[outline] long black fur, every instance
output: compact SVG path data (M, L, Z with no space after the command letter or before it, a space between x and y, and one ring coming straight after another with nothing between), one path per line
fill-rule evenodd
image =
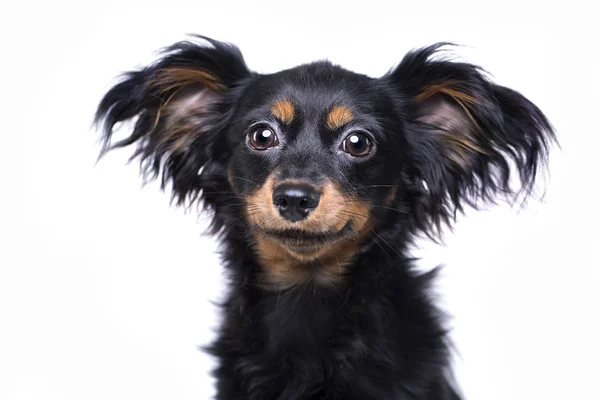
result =
M442 58L439 44L409 52L397 67L378 79L356 74L322 61L267 76L249 71L237 47L199 36L195 41L179 43L165 50L157 63L128 74L106 94L97 111L96 121L104 123L104 149L134 145L146 177L159 177L164 186L170 184L177 204L201 203L213 216L211 230L223 243L223 262L230 276L230 291L222 307L224 318L216 341L209 349L219 360L216 371L218 400L324 399L333 400L397 399L440 400L459 399L450 368L450 352L442 313L433 303L430 287L436 273L418 274L406 250L413 237L421 232L434 236L465 206L531 191L538 168L545 162L549 144L554 139L552 128L540 110L519 93L491 82L479 67ZM367 251L357 254L346 272L343 285L331 288L310 281L287 289L270 291L259 284L261 267L253 250L252 228L244 217L243 198L260 184L276 161L247 156L242 138L251 115L281 93L290 94L316 107L327 102L330 95L356 106L358 113L377 133L378 153L361 167L353 164L333 171L343 189L371 201L374 226ZM164 72L176 68L206 72L218 79L215 100L182 116L168 106L182 93L205 90L207 83L164 78ZM436 112L441 101L450 117L463 111L447 93L459 93L471 116L457 117L456 123L475 132L469 137L437 125L427 114ZM314 167L326 169L331 163L330 155L319 158L320 147L313 147L310 153L294 154L298 166L308 157ZM137 118L131 136L113 145L111 139L115 124ZM438 86L449 86L453 91L434 93L429 99L419 99L420 94ZM391 204L384 208L382 200L392 185L398 189ZM523 184L518 188L510 187L511 171ZM171 132L179 125L189 127L184 136Z

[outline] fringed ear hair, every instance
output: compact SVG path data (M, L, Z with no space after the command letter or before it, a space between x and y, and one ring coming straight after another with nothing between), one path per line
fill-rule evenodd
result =
M137 146L132 158L139 157L145 176L151 179L160 175L163 188L168 182L172 182L174 199L179 205L187 199L194 201L203 189L219 187L226 184L226 172L223 165L227 152L225 141L219 133L225 126L235 104L230 92L252 74L248 69L239 50L234 46L200 36L201 43L187 41L178 43L164 50L160 59L148 67L124 74L124 79L107 93L98 107L95 121L103 123L104 151L133 144ZM128 138L114 144L111 143L115 124L138 117L133 130ZM216 203L219 197L208 192L202 198L209 203Z
M553 129L544 114L532 103L516 91L491 83L479 67L467 63L453 62L436 56L444 43L409 52L399 65L382 79L393 85L394 91L404 98L408 97L408 120L406 136L414 157L413 163L416 167L417 178L425 181L428 187L425 213L430 220L419 227L429 234L439 232L442 223L450 224L457 211L462 211L464 204L476 206L478 200L493 201L499 195L515 196L521 193L530 194L539 166L545 164L549 145L555 139ZM512 163L521 182L520 188L513 188L510 184Z

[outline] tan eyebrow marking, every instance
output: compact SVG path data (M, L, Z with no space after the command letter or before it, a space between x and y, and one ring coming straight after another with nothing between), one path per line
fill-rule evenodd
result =
M294 107L292 103L288 100L278 100L272 105L271 110L272 114L282 122L286 124L290 124L294 118Z
M332 108L329 113L327 117L327 127L332 130L337 129L352 121L354 117L352 110L346 106L341 105L337 105Z

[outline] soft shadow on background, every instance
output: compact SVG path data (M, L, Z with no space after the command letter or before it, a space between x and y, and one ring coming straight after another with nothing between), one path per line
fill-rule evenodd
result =
M185 33L199 33L238 44L253 70L267 73L324 57L358 72L379 77L400 60L407 50L442 40L466 45L454 50L463 59L483 65L499 83L516 89L536 103L556 126L563 150L551 153L551 174L544 204L532 201L523 211L501 205L462 216L443 248L424 241L415 249L424 270L441 263L446 264L437 288L452 319L458 379L467 399L599 399L597 380L599 349L600 268L598 222L599 64L592 38L600 37L592 11L573 2L560 7L544 2L375 2L239 2L153 2L147 1L37 2L6 7L1 18L2 123L0 258L0 399L208 399L213 392L212 360L196 348L210 341L219 316L212 303L222 298L224 279L213 239L201 236L207 216L170 207L168 197L153 183L141 189L136 162L124 167L129 151L111 153L96 165L98 134L90 129L95 106L119 73L154 60L157 49L185 38Z

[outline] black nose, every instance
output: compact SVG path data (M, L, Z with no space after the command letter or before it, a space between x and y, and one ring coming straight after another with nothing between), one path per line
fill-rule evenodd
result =
M310 212L318 206L320 198L320 193L314 188L308 184L296 183L284 183L275 187L273 194L273 203L283 217L290 221L294 222L299 221L307 217Z

